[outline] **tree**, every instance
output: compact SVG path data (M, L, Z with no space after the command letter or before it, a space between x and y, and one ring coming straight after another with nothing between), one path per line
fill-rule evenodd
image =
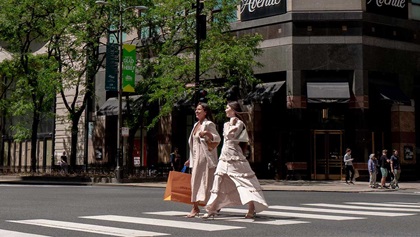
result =
M48 26L47 22L54 12L56 1L49 0L37 1L26 1L4 0L0 9L0 31L2 32L0 40L7 42L7 50L12 53L17 61L16 70L16 89L12 95L12 101L13 115L18 116L29 115L31 119L31 124L29 130L31 141L31 168L32 172L36 172L36 150L38 125L43 114L51 111L51 103L54 99L55 95L55 81L56 63L47 56L33 56L33 52L34 46L43 44L47 39L43 33ZM21 133L20 126L16 126L15 136L19 139L19 135L26 137L27 133ZM20 15L20 19L15 17ZM23 127L25 130L29 127Z
M78 127L80 119L88 104L89 99L94 95L94 78L103 60L99 53L99 40L105 29L98 22L103 21L105 15L93 1L83 0L76 3L70 0L42 0L32 1L26 0L22 1L6 0L0 9L1 17L0 29L5 33L0 38L7 42L8 50L17 55L24 74L28 77L28 84L33 88L38 87L38 79L29 76L36 68L30 68L29 57L33 53L31 49L37 44L45 44L45 50L44 54L47 59L54 61L55 69L59 76L55 77L55 82L47 85L56 85L54 95L59 92L68 111L68 119L71 123L71 141L70 166L76 165L78 137L79 131ZM31 129L32 137L36 139L36 118L38 114L34 112L34 122ZM34 95L34 111L42 106L35 103L41 101ZM20 22L16 25L16 15L21 16ZM36 149L32 149L34 160ZM73 94L69 95L68 90L72 90ZM37 144L34 140L31 144Z
M8 116L8 110L6 109L10 107L9 99L8 97L11 91L15 81L15 77L16 73L15 72L16 68L14 64L9 62L10 61L6 60L0 63L0 137L0 153L1 151L0 158L0 164L5 164L4 159L4 139L7 133L9 134L8 128L6 128L7 120L11 116Z
M140 49L140 71L145 80L140 83L148 86L145 92L149 95L151 101L160 101L160 112L151 123L152 127L161 117L171 113L174 103L187 94L192 97L194 88L186 88L187 84L195 83L195 55L196 28L196 18L195 9L191 8L195 0L156 0L144 16L149 25L147 37L144 41L144 45ZM226 100L223 95L225 90L217 90L217 88L229 88L235 85L240 89L238 99L242 99L257 82L253 74L253 68L260 65L253 59L261 52L258 46L262 39L259 35L236 35L231 32L230 24L232 19L236 19L238 1L234 0L210 0L205 2L201 14L206 15L206 26L207 30L206 39L200 41L200 69L199 73L201 87L209 92L209 105L215 109L223 110Z
M51 55L56 59L59 64L58 70L60 74L60 88L59 92L68 113L65 119L70 121L71 141L71 150L69 158L69 164L72 169L77 163L78 152L79 126L80 120L85 110L92 111L91 104L91 100L94 96L94 84L95 76L105 58L99 51L100 42L100 38L107 29L103 28L100 23L104 20L105 12L92 1L86 0L80 0L75 5L73 1L60 1L59 9L52 22L52 27L45 33L50 36L49 47L51 51ZM85 162L87 166L87 153L85 153ZM68 93L71 89L72 93ZM89 148L85 147L85 151Z

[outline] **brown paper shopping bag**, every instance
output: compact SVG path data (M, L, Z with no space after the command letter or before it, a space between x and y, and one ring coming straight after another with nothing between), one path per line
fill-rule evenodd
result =
M174 171L170 171L169 174L167 183L164 195L164 200L167 201L181 202L182 203L191 204L191 174Z

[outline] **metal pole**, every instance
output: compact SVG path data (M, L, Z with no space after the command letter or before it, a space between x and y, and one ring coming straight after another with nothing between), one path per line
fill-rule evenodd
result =
M199 23L200 7L200 0L196 0L196 49L195 47L196 53L195 72L195 105L194 107L198 104L199 100L199 88L200 84L199 79L199 70L200 50L200 27Z
M122 127L123 126L122 107L122 92L123 94L122 85L122 67L123 61L122 63L123 45L123 34L122 23L123 19L122 15L123 13L122 4L120 0L119 5L119 24L118 31L119 35L118 38L119 44L119 59L118 82L118 100L119 104L118 111L118 132L117 141L116 172L116 178L118 182L121 182L123 177L122 167L123 151Z

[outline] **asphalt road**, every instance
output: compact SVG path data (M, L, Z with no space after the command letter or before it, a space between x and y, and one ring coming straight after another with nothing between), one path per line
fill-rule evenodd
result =
M60 186L38 185L0 185L0 237L82 236L87 237L110 236L266 236L410 236L418 236L420 232L420 194L411 193L388 192L363 193L264 191L270 209L259 214L255 220L245 220L243 217L246 211L245 207L234 207L222 209L221 214L213 220L204 220L200 218L189 219L184 217L192 208L185 204L163 201L164 188L125 187L121 186Z

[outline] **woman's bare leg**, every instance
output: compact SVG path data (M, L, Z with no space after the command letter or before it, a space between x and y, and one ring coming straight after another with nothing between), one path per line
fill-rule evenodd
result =
M200 210L198 204L198 202L194 202L193 205L193 207L191 211L187 216L187 218L192 218L196 216L199 216Z

